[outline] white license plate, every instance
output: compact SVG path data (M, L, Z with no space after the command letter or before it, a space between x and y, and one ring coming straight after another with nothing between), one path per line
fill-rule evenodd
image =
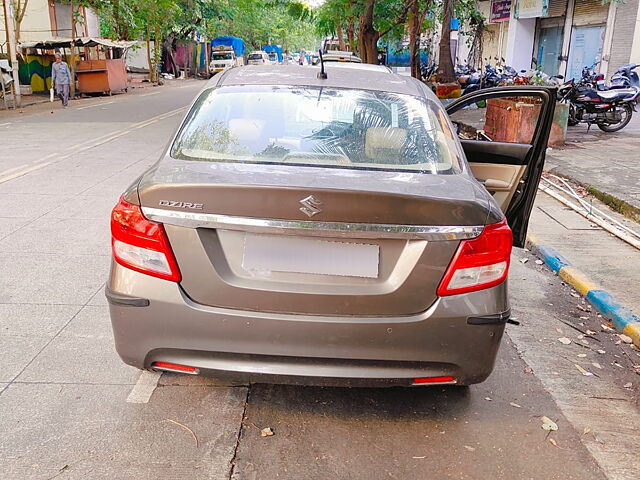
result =
M267 271L301 273L355 277L377 278L379 271L379 245L329 241L316 239L271 235L245 234L242 266L247 271Z

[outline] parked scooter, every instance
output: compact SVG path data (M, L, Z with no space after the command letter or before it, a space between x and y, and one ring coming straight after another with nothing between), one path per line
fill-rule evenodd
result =
M640 79L637 72L635 70L640 64L627 64L622 66L611 76L610 89L616 89L632 87L640 87Z
M558 100L569 105L569 116L568 125L573 126L583 122L590 126L595 123L603 132L616 132L625 127L631 120L635 105L640 95L640 88L633 87L603 91L596 90L589 82L576 82L572 78L558 89Z

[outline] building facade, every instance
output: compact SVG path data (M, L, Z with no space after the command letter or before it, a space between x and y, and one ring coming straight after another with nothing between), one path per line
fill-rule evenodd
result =
M46 40L58 37L71 38L71 11L70 4L46 0L28 0L26 10L22 21L20 25L18 42L29 42ZM79 6L77 18L80 20L76 23L76 37L100 37L99 18L92 9ZM0 7L0 53L7 53L4 10ZM19 0L11 0L13 5L17 4ZM24 0L19 3L24 4Z
M483 57L491 59L500 58L518 70L526 70L537 67L549 75L561 75L567 78L579 78L583 67L593 67L596 71L604 73L609 77L623 64L640 62L640 0L627 0L623 3L612 2L603 4L601 0L480 0L478 4L488 23L483 38Z

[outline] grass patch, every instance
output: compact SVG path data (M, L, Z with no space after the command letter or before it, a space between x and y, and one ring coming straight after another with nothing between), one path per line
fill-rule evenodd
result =
M609 194L603 192L593 187L589 186L587 189L588 193L592 195L615 211L636 222L640 223L640 209L628 203Z

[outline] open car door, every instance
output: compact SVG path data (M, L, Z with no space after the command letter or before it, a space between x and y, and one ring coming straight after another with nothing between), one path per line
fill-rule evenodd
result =
M474 176L485 185L505 214L513 232L514 246L524 247L528 222L543 169L547 143L552 126L556 95L554 88L531 86L517 87L499 87L477 91L466 95L450 103L446 109L456 129Z

